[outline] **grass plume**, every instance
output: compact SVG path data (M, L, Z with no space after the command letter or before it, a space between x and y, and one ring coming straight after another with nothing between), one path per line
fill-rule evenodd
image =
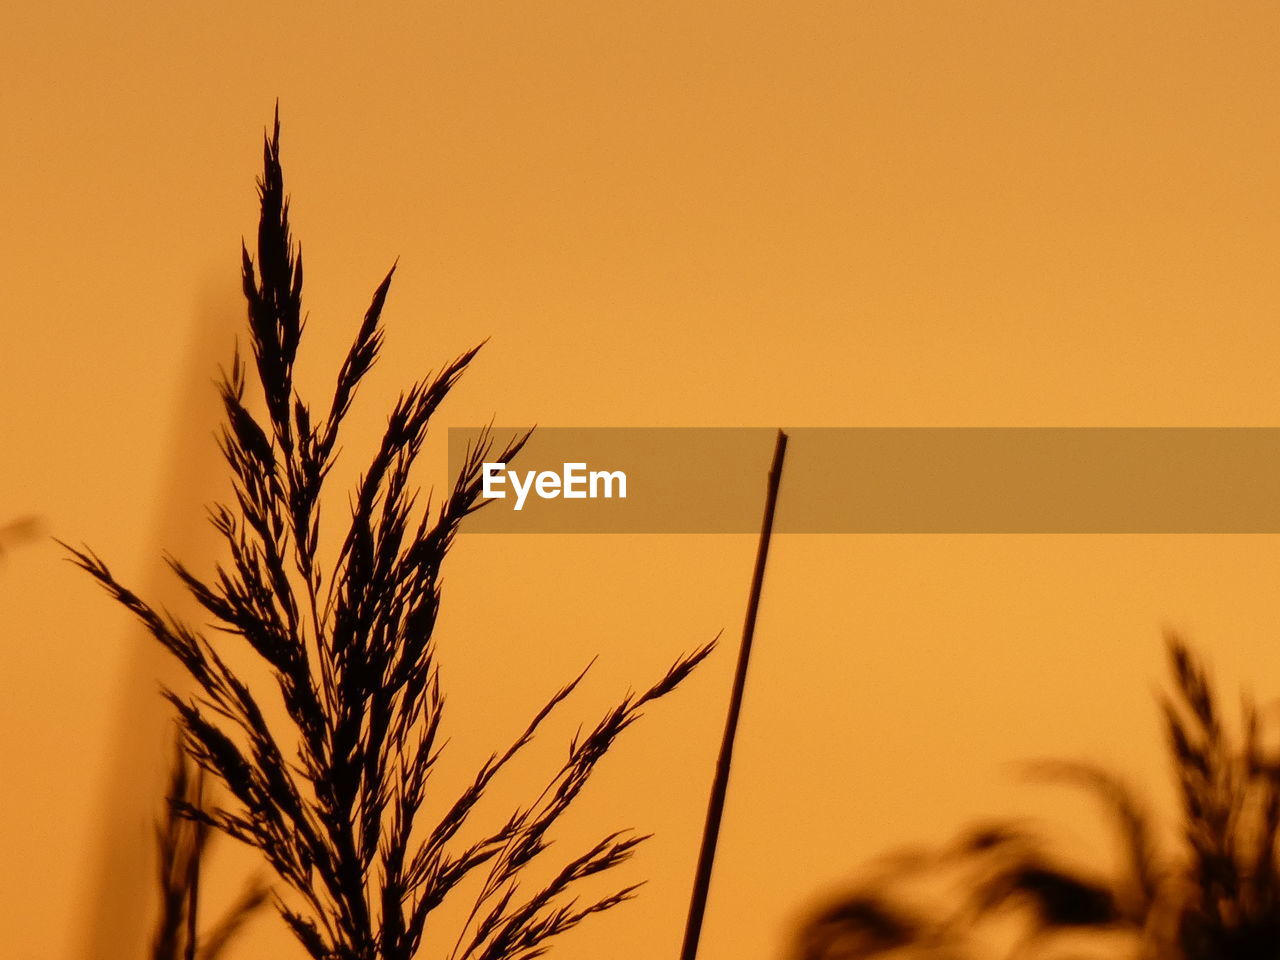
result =
M1181 637L1166 637L1173 682L1172 692L1160 700L1181 806L1180 851L1161 850L1154 821L1133 788L1116 775L1087 763L1048 761L1027 765L1030 776L1083 787L1101 801L1115 829L1121 852L1120 869L1112 875L1095 875L1064 864L1044 838L1016 823L987 824L967 831L957 842L938 852L899 859L895 867L825 905L802 924L792 954L795 960L861 960L894 950L901 956L973 956L974 935L988 919L1015 913L1022 917L1022 934L1009 956L1053 955L1054 943L1062 933L1123 933L1138 951L1122 954L1158 960L1264 960L1280 956L1280 756L1263 746L1263 722L1256 708L1246 698L1238 737L1228 732L1205 668ZM921 874L938 876L942 870L959 871L962 895L958 909L922 911L902 894Z
M481 505L481 463L514 457L523 439L499 449L487 432L470 451L438 508L419 510L410 475L438 408L478 352L472 348L403 392L390 413L385 430L351 496L350 520L334 562L326 568L319 550L323 493L357 389L383 349L382 316L395 268L378 284L323 407L317 408L295 390L293 370L304 331L302 258L291 237L277 117L264 143L256 258L242 245L242 287L247 304L253 375L265 414L251 412L248 365L237 352L220 385L225 421L219 442L233 481L234 503L210 510L229 559L205 577L173 558L168 564L216 626L210 634L172 617L130 591L92 550L69 548L72 558L179 660L195 686L192 697L168 691L190 757L224 787L228 802L208 810L189 800L176 801L184 816L257 848L292 896L277 903L285 921L314 960L410 960L423 950L428 917L467 879L477 877L479 890L462 930L432 942L454 960L527 960L545 953L554 937L633 896L634 885L583 903L575 895L580 882L627 861L643 838L624 831L609 833L529 889L526 867L545 855L550 831L574 803L599 763L647 705L673 691L710 652L711 644L680 658L652 687L628 696L570 745L567 758L532 801L492 827L474 825L474 810L496 777L534 738L544 720L575 691L582 674L554 693L510 745L492 754L435 824L420 816L442 746L443 693L433 638L441 603L440 570L461 522ZM250 685L223 657L226 642L242 642L271 670L271 685ZM288 730L278 733L267 720L267 704L276 697L283 705Z

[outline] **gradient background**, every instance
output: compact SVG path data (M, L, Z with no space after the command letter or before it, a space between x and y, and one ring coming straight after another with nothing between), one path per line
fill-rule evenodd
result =
M237 292L237 238L253 233L261 130L280 97L286 179L305 256L311 321L303 381L327 382L375 284L397 255L386 356L357 406L350 452L372 440L395 390L485 336L492 339L441 420L555 425L1278 425L1278 261L1279 9L1271 3L643 3L384 4L318 15L311 5L20 5L0 13L1 276L0 517L39 513L57 536L94 545L127 583L178 605L158 559L165 548L203 564L212 557L200 506L220 495L210 382L243 319ZM1105 835L1085 800L1019 784L1007 762L1047 754L1114 763L1172 813L1151 690L1163 680L1161 625L1184 629L1210 656L1230 702L1242 682L1266 700L1278 691L1280 546L1273 537L805 537L775 543L702 958L779 957L797 910L887 846L943 839L974 814L1018 810L1056 818L1081 858L1106 855ZM150 833L165 755L158 658L124 616L44 543L10 555L0 571L0 944L20 960L140 957L152 905ZM590 687L548 738L547 763L577 723L721 628L737 639L754 543L751 537L464 538L449 569L441 640L451 697L452 777L481 761L569 673L600 652ZM678 695L654 710L601 769L566 842L629 823L658 834L625 875L652 880L640 899L563 940L562 960L675 956L732 663L732 642ZM300 956L273 918L262 918L235 958ZM214 885L228 897L247 862L220 844Z

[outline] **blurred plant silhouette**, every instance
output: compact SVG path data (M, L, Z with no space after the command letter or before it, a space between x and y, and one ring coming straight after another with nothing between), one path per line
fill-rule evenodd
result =
M217 960L251 915L268 903L269 889L258 880L250 880L239 897L211 929L198 933L201 867L210 838L208 822L183 815L186 809L205 810L201 772L194 770L179 742L173 762L167 790L165 811L156 829L158 878L160 891L160 907L151 949L151 960Z
M43 525L40 519L29 515L0 525L0 560L4 559L9 550L18 545L38 538L42 533Z
M433 824L420 815L440 752L444 701L433 639L440 603L440 569L462 520L481 506L481 464L514 456L523 439L497 452L488 433L472 448L442 503L418 512L410 474L436 410L480 349L470 350L402 394L350 500L351 520L329 570L319 555L322 489L337 455L339 434L356 392L383 347L381 316L395 268L380 283L338 374L328 409L319 414L294 389L293 368L304 330L301 257L291 238L281 165L278 116L265 140L256 261L242 248L243 291L248 303L249 337L266 417L255 415L246 396L246 369L237 353L220 385L226 420L220 443L234 483L235 505L214 507L211 520L227 546L230 562L204 579L173 558L168 563L223 636L238 637L268 669L274 683L253 683L229 665L220 642L141 599L118 581L92 550L69 548L71 556L179 660L198 692L190 698L169 690L189 756L227 790L229 804L206 810L175 786L175 810L258 849L286 887L278 910L311 957L321 960L409 960L420 953L429 916L466 881L474 899L459 931L433 931L432 945L453 960L523 960L544 954L555 936L633 896L636 885L579 900L580 881L624 863L644 837L614 831L549 871L551 878L530 884L531 864L544 862L550 831L575 801L600 761L647 705L673 691L712 650L711 643L680 659L650 688L629 695L570 743L567 757L514 813L492 826L476 823L475 810L493 781L583 679L585 671L553 694L509 746L491 755ZM267 719L278 701L288 722Z
M913 852L887 858L880 869L848 893L828 901L801 923L791 960L858 960L888 954L900 957L1064 956L1066 941L1097 940L1088 956L1121 956L1168 960L1273 960L1280 955L1280 756L1262 746L1263 725L1257 708L1245 700L1240 734L1229 735L1203 666L1178 636L1166 637L1174 681L1173 695L1160 699L1182 806L1180 851L1175 856L1157 848L1155 824L1133 790L1118 777L1090 764L1048 761L1027 765L1031 776L1083 786L1104 802L1121 846L1120 868L1113 876L1095 875L1065 864L1052 843L1022 822L979 824L942 850ZM917 890L946 877L946 890L960 895L945 908L923 906ZM983 930L1000 923L1015 925L1011 946L993 947Z

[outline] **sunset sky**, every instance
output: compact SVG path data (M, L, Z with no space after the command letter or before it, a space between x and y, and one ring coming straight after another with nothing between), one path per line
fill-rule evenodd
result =
M239 240L254 233L262 132L279 100L285 176L306 267L303 388L325 389L377 283L398 257L384 357L358 401L327 518L342 521L346 493L399 390L482 339L490 340L440 417L442 427L502 423L554 426L1280 426L1280 112L1280 7L1266 3L560 2L316 5L20 4L0 12L3 321L0 325L0 520L37 514L53 536L94 547L140 593L182 609L160 558L166 550L206 568L216 559L202 506L226 495L214 442L215 378L244 322L238 287ZM1165 683L1161 629L1180 629L1209 657L1230 706L1243 685L1265 703L1280 695L1280 546L1275 536L783 536L774 544L701 960L781 960L795 917L885 849L945 839L974 816L1019 811L1060 823L1068 850L1089 860L1111 849L1087 801L1017 779L1016 761L1057 755L1112 764L1174 817L1153 692ZM550 692L599 654L588 688L509 783L512 802L584 721L723 629L726 643L698 675L627 734L563 836L565 852L621 825L656 834L619 880L649 880L639 899L567 936L551 955L562 960L675 958L756 544L749 535L521 536L463 536L447 569L440 639L452 739L441 782L452 783L515 735ZM0 558L0 943L14 960L120 960L141 956L153 903L150 844L166 756L159 653L48 541ZM262 917L230 959L303 956L275 917ZM254 861L218 846L213 898L227 899ZM422 481L444 478L443 430ZM734 480L764 495L763 474Z

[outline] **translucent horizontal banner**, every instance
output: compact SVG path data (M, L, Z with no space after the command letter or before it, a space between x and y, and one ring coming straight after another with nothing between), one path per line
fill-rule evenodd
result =
M791 428L775 524L777 533L1280 533L1280 428ZM494 428L494 453L482 468L485 505L462 526L470 533L753 533L759 530L776 431L771 428L539 428L510 464L493 462L504 441L527 431ZM455 476L482 431L456 428L449 430L450 471Z

